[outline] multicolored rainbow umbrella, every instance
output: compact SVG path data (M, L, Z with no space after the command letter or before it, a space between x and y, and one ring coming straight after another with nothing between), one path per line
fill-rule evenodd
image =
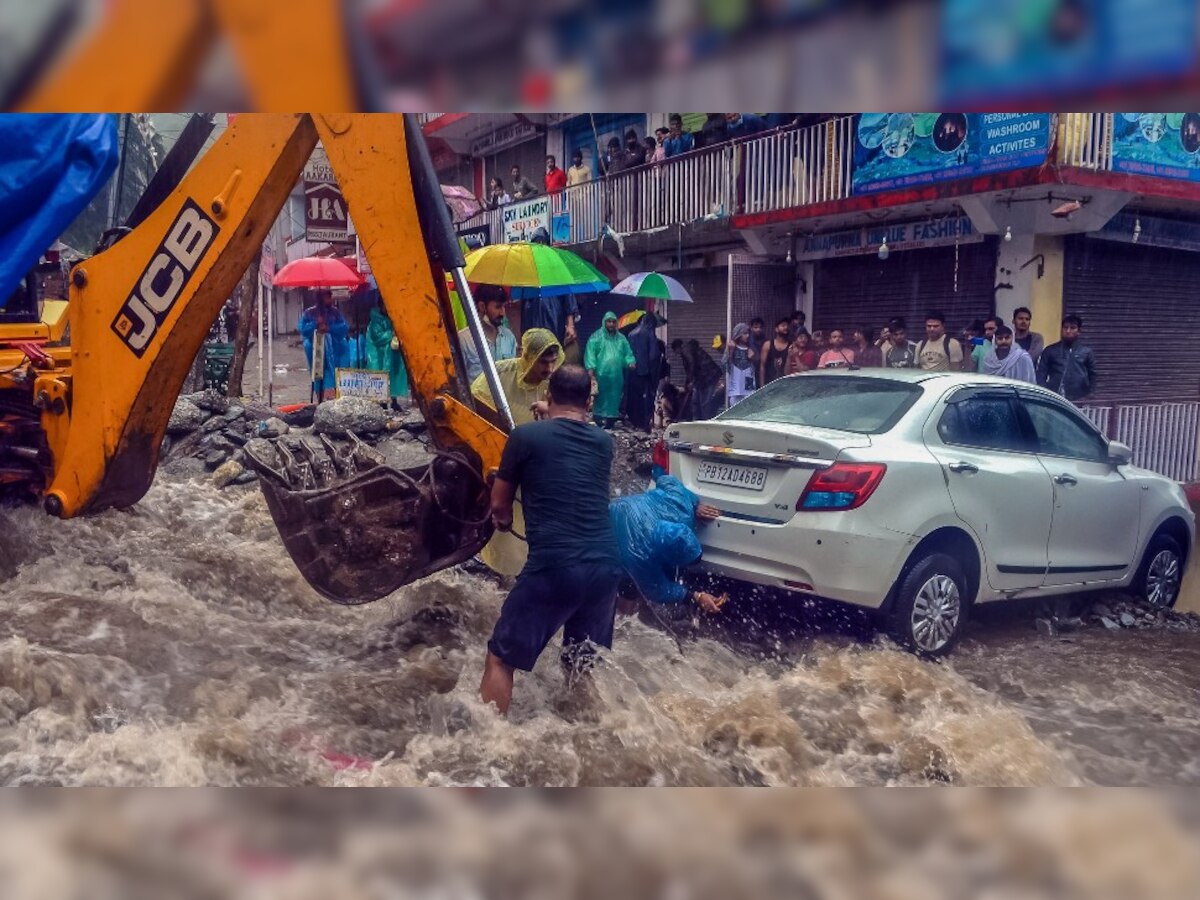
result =
M511 295L514 300L530 296L549 296L606 291L610 288L610 281L592 265L577 255L569 251L538 243L510 243L490 245L474 250L466 256L465 275L469 282L499 285L512 288Z

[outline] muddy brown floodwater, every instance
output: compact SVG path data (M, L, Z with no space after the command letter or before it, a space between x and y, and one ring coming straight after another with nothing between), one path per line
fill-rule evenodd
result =
M137 508L82 520L59 522L32 508L0 513L0 784L159 785L431 784L436 785L752 784L1167 784L1200 782L1200 636L1155 629L1114 633L1092 627L1057 640L1039 637L1029 615L991 616L976 625L949 664L931 664L840 627L805 628L744 601L725 625L672 632L636 617L622 619L590 692L566 693L553 651L519 685L509 720L502 720L475 698L485 641L504 595L491 578L458 570L446 572L364 608L337 608L309 590L282 549L262 497L254 487L219 492L206 483L162 476Z

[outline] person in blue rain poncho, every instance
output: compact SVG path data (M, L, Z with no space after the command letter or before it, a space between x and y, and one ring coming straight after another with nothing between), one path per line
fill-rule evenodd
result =
M720 510L703 503L674 476L660 474L653 489L642 494L618 498L610 503L609 512L618 545L621 565L642 596L652 604L677 604L693 601L708 613L718 613L726 599L701 591L692 591L678 580L678 571L700 559L702 549L694 528L719 518Z
M335 388L335 369L348 366L349 348L348 337L349 327L345 318L334 302L331 291L318 291L317 304L304 310L299 320L298 329L303 339L306 356L311 370L313 358L314 335L323 334L324 350L324 368L321 377L313 377L314 388L319 386L320 395L316 398L319 402L332 398Z

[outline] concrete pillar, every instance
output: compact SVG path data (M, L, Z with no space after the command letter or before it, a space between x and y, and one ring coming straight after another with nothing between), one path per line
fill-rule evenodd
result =
M996 313L1011 326L1014 309L1027 306L1033 313L1033 330L1042 333L1048 345L1057 339L1062 312L1063 276L1063 240L1062 236L1022 234L1014 233L1011 241L1000 240L995 283L998 287L995 295Z
M1044 276L1039 279L1035 276L1038 263L1034 263L1025 271L1034 273L1029 306L1032 312L1032 330L1042 334L1047 346L1058 340L1063 312L1064 264L1064 237L1047 235L1036 237L1034 245L1035 253L1044 256Z

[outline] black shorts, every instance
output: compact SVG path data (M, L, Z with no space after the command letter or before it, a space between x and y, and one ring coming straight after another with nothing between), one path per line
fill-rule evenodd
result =
M591 644L611 648L614 623L616 594L620 571L618 565L607 563L583 563L567 567L528 574L522 573L506 599L488 645L488 650L509 666L529 672L551 639L559 629L563 630L563 662L577 663L580 652L586 655Z

